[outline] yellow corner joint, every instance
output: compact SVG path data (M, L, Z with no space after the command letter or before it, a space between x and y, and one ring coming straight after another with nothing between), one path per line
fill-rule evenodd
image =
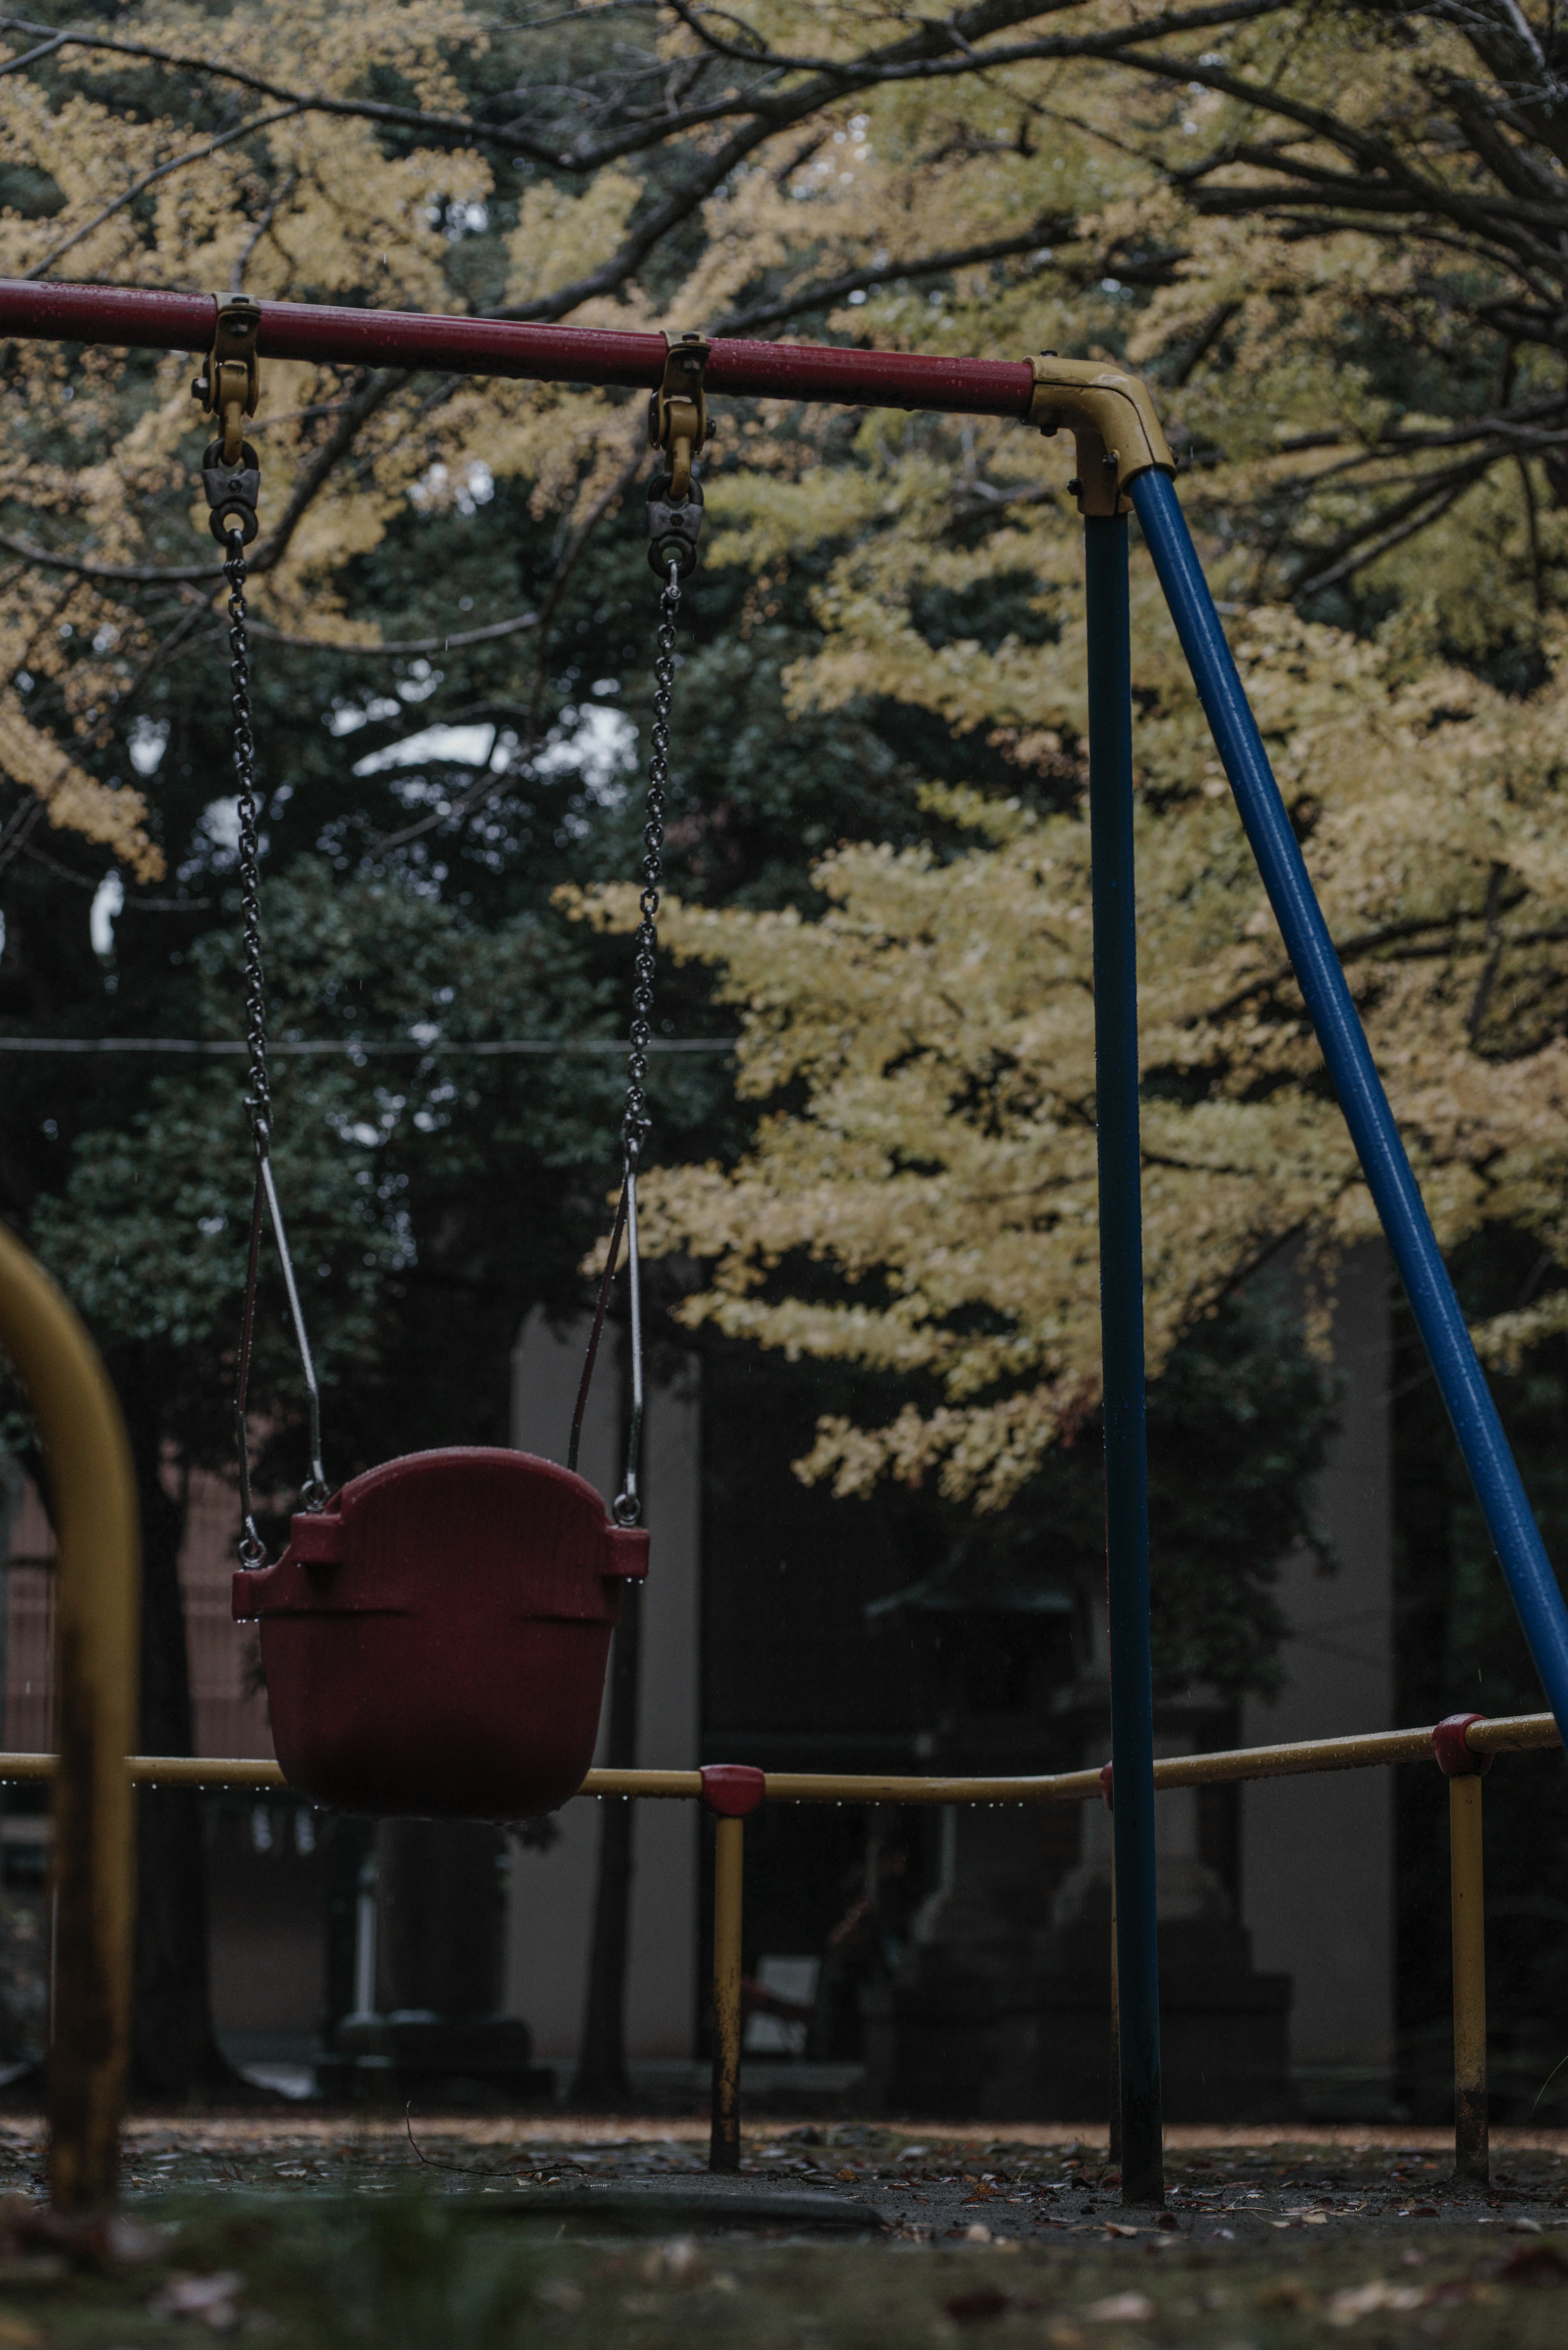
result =
M1147 386L1140 378L1106 362L1071 360L1045 352L1030 358L1035 383L1027 421L1047 436L1066 426L1075 435L1077 475L1072 484L1082 515L1104 519L1130 512L1130 483L1140 473L1154 468L1174 475L1176 464Z

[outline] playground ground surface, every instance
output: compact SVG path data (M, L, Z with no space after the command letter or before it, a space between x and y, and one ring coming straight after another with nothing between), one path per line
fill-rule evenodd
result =
M1498 2131L1488 2192L1457 2191L1442 2133L1417 2129L1172 2129L1165 2213L1124 2210L1099 2132L1029 2125L747 2124L740 2178L711 2178L699 2125L637 2117L331 2115L295 2111L135 2119L127 2128L124 2211L115 2221L71 2231L44 2209L42 2126L20 2116L0 2121L0 2350L130 2350L231 2337L283 2350L923 2350L926 2345L1017 2350L1298 2350L1298 2345L1439 2344L1472 2350L1560 2350L1568 2341L1568 2132Z

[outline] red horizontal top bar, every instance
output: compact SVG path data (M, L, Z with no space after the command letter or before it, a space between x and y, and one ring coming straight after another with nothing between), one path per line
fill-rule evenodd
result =
M665 348L661 336L307 304L262 303L258 346L261 356L652 390L662 376ZM705 381L711 392L958 413L1023 417L1030 407L1033 376L1026 363L719 338L712 345ZM204 353L211 344L214 297L129 288L0 280L0 336Z

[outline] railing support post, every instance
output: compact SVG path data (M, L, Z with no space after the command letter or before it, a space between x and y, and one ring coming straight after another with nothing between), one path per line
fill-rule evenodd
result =
M709 2168L713 2172L738 2172L741 2158L740 2090L744 1817L758 1806L765 1794L765 1773L748 1766L712 1765L701 1771L703 1804L716 1815L713 1936L712 2100Z
M1485 2186L1490 2178L1481 1778L1493 1758L1473 1752L1465 1740L1469 1727L1487 1718L1475 1713L1447 1717L1432 1733L1435 1756L1449 1783L1455 2099L1455 2180Z
M1130 2205L1164 2202L1147 1529L1139 1101L1127 542L1126 517L1085 516L1095 1033L1123 2200Z
M1117 1929L1114 1872L1113 1870L1110 1926L1110 2044L1109 2118L1107 2149L1108 2162L1113 2167L1120 2166L1123 2158L1121 2099L1120 2089L1119 1993L1116 1940Z
M1112 1865L1109 1931L1109 2105L1107 2154L1108 2163L1113 2168L1119 2168L1123 2159L1120 2069L1119 1995L1116 1874ZM1099 1777L1102 1797L1107 1811L1114 1814L1114 1765L1108 1762L1101 1767Z
M713 1951L713 2037L711 2122L709 2168L714 2172L735 2172L740 2165L740 2081L743 1821L737 1817L722 1816L716 1821Z

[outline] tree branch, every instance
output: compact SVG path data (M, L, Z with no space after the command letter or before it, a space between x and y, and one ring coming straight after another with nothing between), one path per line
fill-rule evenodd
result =
M1343 537L1337 545L1347 549L1341 559L1296 584L1293 598L1296 601L1322 592L1378 558L1441 515L1505 452L1495 451L1431 478L1365 525Z
M729 315L712 330L720 336L741 336L764 326L777 324L838 301L852 291L867 290L901 279L942 274L1025 253L1072 234L1076 223L1059 218L1054 222L1041 222L1025 234L921 257L866 265L807 286L788 296Z
M537 629L541 624L539 613L531 612L467 631L418 639L364 643L291 635L253 618L248 623L251 634L288 649L318 650L366 658L389 657L444 653Z
M630 489L646 458L640 433L625 465L595 502L566 546L535 622L539 634L534 689L526 721L527 741L519 751L531 751L537 740L545 688L548 628L573 571L599 522ZM509 776L487 775L443 811L433 812L396 833L379 837L373 844L379 852L402 847L441 826L472 813L509 780Z
M156 182L190 165L201 161L240 139L296 116L304 110L300 105L290 105L257 118L210 141L206 146L169 161L152 170L98 213L46 254L41 260L22 274L24 281L39 279L47 269Z

